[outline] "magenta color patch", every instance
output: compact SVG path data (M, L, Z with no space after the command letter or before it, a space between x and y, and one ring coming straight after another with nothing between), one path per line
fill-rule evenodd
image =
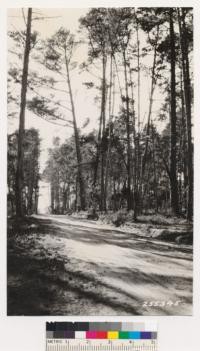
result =
M87 331L86 334L86 338L89 339L96 339L97 335L97 332L95 331Z

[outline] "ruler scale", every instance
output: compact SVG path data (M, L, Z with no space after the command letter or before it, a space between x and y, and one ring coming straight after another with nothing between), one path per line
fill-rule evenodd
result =
M140 323L136 322L132 323L106 322L105 323L101 322L55 322L46 324L46 351L157 351L157 326L154 322Z
M64 341L59 340L57 344L49 344L48 339L46 349L48 351L156 351L157 349L157 343L155 342L145 340L145 341L139 341L132 342L128 345L125 340L123 343L117 344L116 340L109 343L107 341L104 343L96 343L94 340L90 341L86 344L84 344L84 341L78 343L74 341L70 341L70 344L62 342Z

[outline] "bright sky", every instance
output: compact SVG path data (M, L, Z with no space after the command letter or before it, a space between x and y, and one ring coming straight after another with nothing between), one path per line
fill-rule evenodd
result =
M45 17L56 17L38 21L33 21L33 30L37 30L41 35L42 38L49 37L62 26L68 27L73 34L77 32L79 24L78 20L80 17L85 15L88 9L48 9L35 9L36 13L38 11L44 14ZM53 137L58 135L63 140L72 133L71 128L60 126L46 122L29 111L26 111L26 120L25 127L28 128L33 127L39 129L42 140L42 145L41 166L43 169L47 156L47 148L51 146ZM88 117L93 117L94 112L97 113L94 104L92 100L88 101L88 96L80 93L79 85L83 85L81 81L77 82L77 78L73 85L76 98L76 107L78 123L79 128ZM8 12L8 30L25 30L25 25L22 16L22 9L10 9ZM11 132L18 128L18 118L16 118L8 121L8 131ZM37 66L35 62L30 60L30 64L29 65L30 69L35 69ZM68 112L67 117L72 118ZM44 70L44 75L49 74ZM11 61L14 55L10 55Z

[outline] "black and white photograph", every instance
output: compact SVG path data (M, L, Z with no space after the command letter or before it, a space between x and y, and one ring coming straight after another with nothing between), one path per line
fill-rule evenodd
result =
M193 98L193 7L95 7L91 8L13 8L7 10L7 113L7 151L7 316L70 316L74 315L111 316L191 316L193 312L193 168L194 135Z

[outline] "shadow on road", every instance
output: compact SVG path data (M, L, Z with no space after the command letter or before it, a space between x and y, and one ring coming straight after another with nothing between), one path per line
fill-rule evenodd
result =
M161 300L170 293L175 299L179 299L182 290L182 301L184 305L191 305L192 279L188 269L185 276L175 273L171 275L161 270L154 272L159 257L172 265L187 267L187 263L193 258L182 250L178 253L177 248L170 247L163 245L161 249L157 243L145 241L126 233L83 227L46 219L33 219L33 230L23 234L18 240L8 239L8 315L98 315L107 314L114 315L177 314L182 313L179 305L175 310L161 306L155 310L144 308L144 299L147 295L151 300L155 296ZM71 250L80 247L90 245L90 249L95 247L99 253L106 248L112 246L117 254L121 250L120 255L126 255L122 261L109 257L108 261L102 261L101 257L96 259L88 253L88 257L82 253ZM131 267L128 267L133 255L145 256L144 269L134 263ZM44 238L49 240L49 236L52 240L52 246L45 245ZM67 246L72 242L71 248Z

